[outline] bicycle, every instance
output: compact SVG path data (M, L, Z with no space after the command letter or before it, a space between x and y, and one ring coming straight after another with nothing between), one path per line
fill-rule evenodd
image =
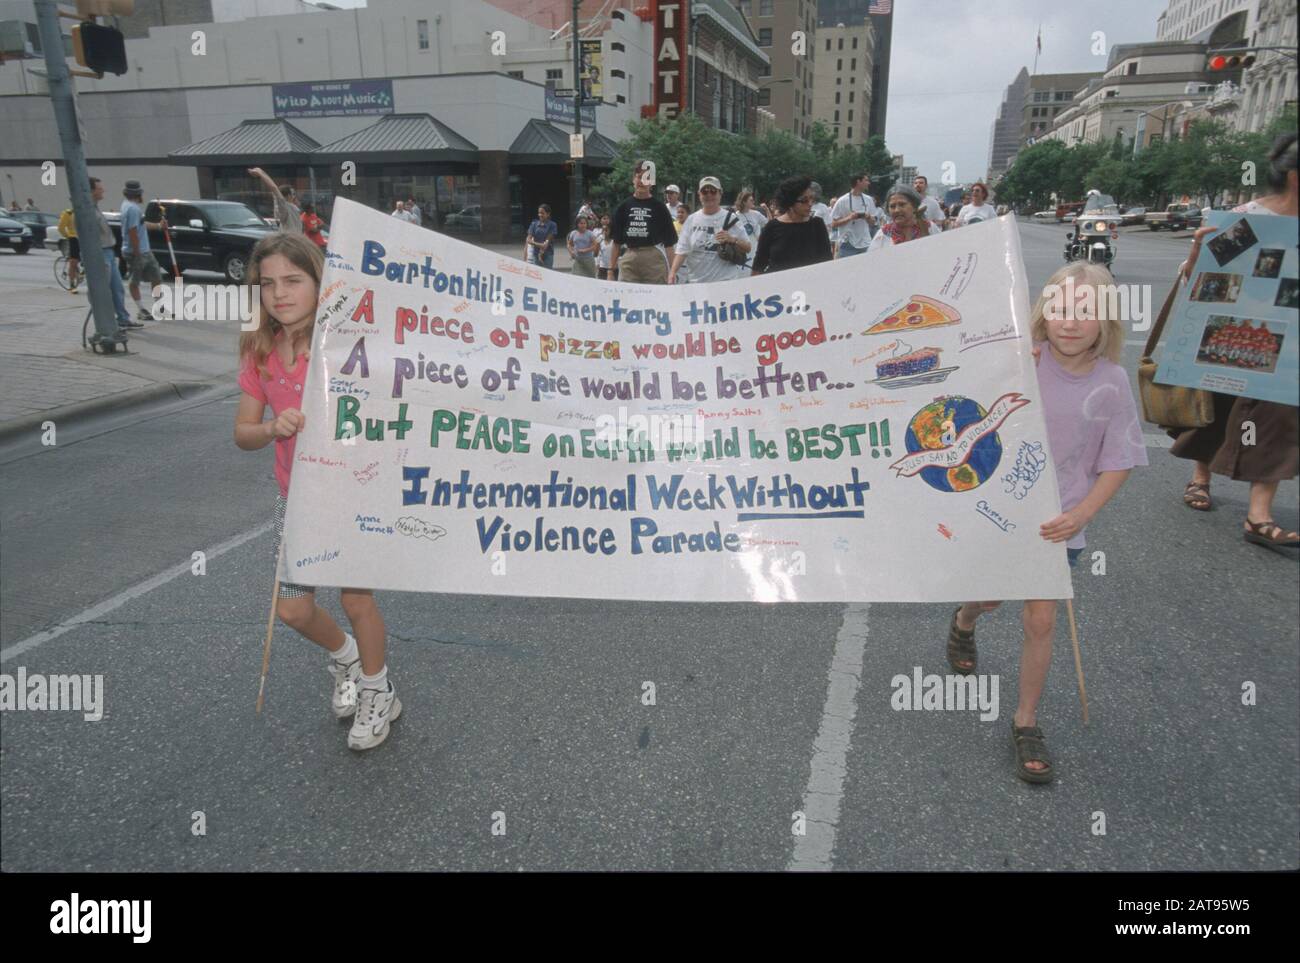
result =
M118 333L121 340L117 342L105 342L92 339L92 330L97 334L94 323L93 306L88 312L83 323L81 338L83 350L90 350L94 353L115 353L120 346L123 353L130 353L127 347L128 334L119 328Z
M85 271L78 269L76 278L70 277L69 268L70 258L66 255L59 255L54 264L54 275L57 283L65 290L71 291L85 279Z

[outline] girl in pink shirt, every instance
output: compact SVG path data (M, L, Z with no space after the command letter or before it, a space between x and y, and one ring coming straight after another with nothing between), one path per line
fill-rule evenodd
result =
M275 474L279 487L275 509L276 555L278 561L296 436L305 424L301 406L324 259L322 250L301 234L273 233L257 243L250 258L249 283L260 287L261 309L258 328L240 336L242 368L238 382L243 391L236 417L235 444L243 450L258 450L275 441ZM358 751L382 744L402 710L385 663L385 624L370 590L341 588L341 603L355 634L345 632L315 600L315 588L281 582L275 608L281 621L330 653L328 668L335 681L331 705L337 719L355 716L347 744ZM263 421L268 404L273 419Z
M1124 334L1119 317L1100 320L1100 307L1109 303L1104 290L1115 282L1106 268L1078 261L1059 269L1048 281L1030 319L1039 389L1063 513L1039 526L1042 538L1065 545L1071 568L1084 548L1084 528L1124 483L1132 467L1148 464L1142 430L1127 373L1119 364ZM1026 600L1023 612L1024 638L1021 662L1018 706L1011 728L1017 755L1017 776L1030 783L1049 783L1055 775L1036 714L1050 664L1057 600ZM996 608L1001 602L966 602L953 614L948 641L948 660L954 670L965 675L974 671L976 659L974 624L980 613Z

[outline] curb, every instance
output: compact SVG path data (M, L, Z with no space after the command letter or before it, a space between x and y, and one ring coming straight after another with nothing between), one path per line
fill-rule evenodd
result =
M0 442L7 442L22 434L38 429L46 421L54 421L62 428L82 423L110 413L119 414L135 409L151 407L162 401L193 400L209 393L217 393L227 385L223 382L161 382L48 410L0 424Z

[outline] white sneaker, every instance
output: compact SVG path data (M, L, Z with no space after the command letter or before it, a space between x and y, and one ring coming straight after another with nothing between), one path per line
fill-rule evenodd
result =
M356 712L358 700L358 681L362 673L361 665L359 657L345 665L332 658L328 660L328 670L335 680L331 703L333 711L337 719L346 719Z
M388 737L390 724L400 716L401 704L396 695L393 683L389 681L385 690L361 687L358 693L358 707L348 738L348 747L358 750L368 749L379 745Z

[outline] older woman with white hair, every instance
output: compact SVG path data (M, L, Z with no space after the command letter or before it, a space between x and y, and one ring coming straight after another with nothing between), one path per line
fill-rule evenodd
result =
M917 239L940 233L941 227L924 218L922 198L913 187L903 184L896 184L887 194L885 202L886 219L868 247L868 253Z

